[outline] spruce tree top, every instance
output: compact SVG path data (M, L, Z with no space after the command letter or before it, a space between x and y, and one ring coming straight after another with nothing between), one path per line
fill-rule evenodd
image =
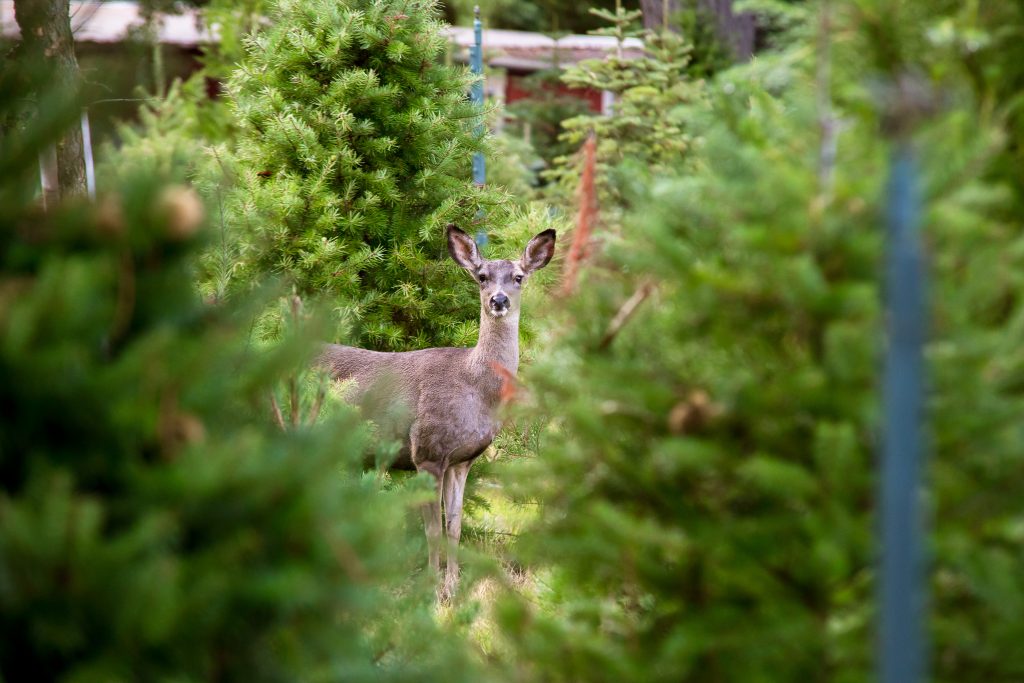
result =
M342 316L360 320L362 343L384 349L457 342L451 331L476 315L447 298L457 273L444 259L443 226L451 220L468 226L477 211L483 190L473 188L468 177L470 155L482 142L471 130L479 113L465 97L473 76L464 68L440 63L447 42L434 0L280 0L272 11L273 27L250 40L246 57L228 84L242 132L238 150L242 189L237 219L241 241L235 277L247 282L267 273L285 274L303 294L326 294L336 300Z

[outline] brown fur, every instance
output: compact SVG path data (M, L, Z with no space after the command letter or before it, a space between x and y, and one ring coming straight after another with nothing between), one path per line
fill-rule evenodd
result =
M469 466L490 444L500 428L495 412L502 400L506 374L495 370L497 364L514 377L519 365L518 330L521 288L532 272L547 265L553 253L556 236L552 229L533 237L519 261L481 259L471 238L453 225L448 228L449 251L453 259L472 275L480 287L481 314L479 340L474 348L434 348L408 352L379 352L338 345L327 345L319 360L335 380L355 380L354 398L387 434L402 440L403 448L394 466L428 472L436 478L440 495L443 489L448 542L457 544L461 529L462 495ZM440 503L425 512L428 538L431 542L431 565L440 567L435 545L440 533L432 528L440 514ZM453 589L457 568L453 552L449 552L445 595Z

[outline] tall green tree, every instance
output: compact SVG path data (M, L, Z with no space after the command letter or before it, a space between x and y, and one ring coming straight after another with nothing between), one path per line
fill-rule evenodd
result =
M71 106L79 91L80 77L74 46L68 0L19 0L15 4L15 17L22 37L16 56L21 60L26 73L39 73L30 65L44 63L51 67L47 72L58 85L58 89L65 97L64 106ZM86 177L82 131L76 122L71 122L68 128L55 143L57 197L81 195L86 192ZM44 90L48 91L52 83L34 83L34 90L41 95Z
M620 54L610 54L600 59L584 60L567 68L561 76L562 81L572 87L607 91L613 95L612 115L586 113L561 121L560 141L576 150L592 132L597 138L597 165L604 209L615 213L623 199L610 172L628 159L660 170L688 155L693 142L691 133L686 129L686 108L702 96L702 82L691 78L689 70L691 47L684 37L670 31L652 32L639 27L641 12L616 7L616 11L591 10L609 24L591 33L614 37L620 45L628 38L642 37L645 42L645 55L630 59ZM555 159L548 176L557 182L557 189L566 195L575 188L579 177L580 159L578 155L565 155Z
M443 243L443 226L452 221L473 231L476 212L486 208L489 220L500 219L502 197L475 187L468 181L469 158L484 142L472 130L480 114L465 96L472 79L467 69L439 62L447 44L434 0L365 0L296 2L283 0L272 9L273 28L255 36L228 89L242 130L238 150L241 177L237 216L239 246L233 274L242 281L254 281L268 273L282 274L303 294L325 295L338 302L340 323L363 345L393 349L468 342L464 323L476 318L474 302L455 299L450 293L458 275L447 261ZM355 319L360 320L360 332L353 332Z
M990 101L975 96L970 55L947 49L938 30L957 17L958 5L935 17L933 3L860 0L837 15L831 53L833 81L805 59L817 41L812 29L792 50L717 75L704 99L680 114L696 141L688 160L653 176L624 158L626 217L588 271L530 375L536 417L553 415L536 459L521 463L523 494L541 502L542 520L519 547L520 556L545 578L541 609L514 597L502 605L500 629L524 678L557 681L862 681L872 676L875 633L875 502L879 406L879 357L883 344L881 263L888 146L883 132L900 122L918 150L926 208L922 225L932 271L929 425L933 454L929 469L932 677L938 681L1015 681L1024 665L1017 643L1024 635L1016 608L1022 601L1020 478L1024 361L1018 338L1024 314L1024 232L1003 164L1020 142L1011 117L991 117ZM823 175L821 86L829 86L828 111L843 121L833 166ZM903 110L886 116L899 92L933 108L909 127Z
M531 674L546 680L752 681L861 680L870 673L871 464L876 341L878 233L863 228L864 208L814 217L816 141L805 133L815 118L806 100L776 100L747 75L741 93L711 92L708 110L687 122L705 141L689 161L699 170L680 177L651 177L639 165L628 167L635 182L623 195L632 206L606 253L584 275L557 339L559 352L539 359L530 376L540 414L557 415L556 427L541 442L542 457L523 465L524 494L539 497L545 512L540 528L527 537L521 552L549 573L551 611L540 613L512 602L502 625ZM877 192L876 172L837 180L842 206ZM866 167L881 171L879 159L869 153ZM766 156L774 159L771 173L764 173Z
M41 216L33 200L38 150L78 116L54 106L35 118L11 115L23 108L25 95L6 68L0 74L0 121L21 120L0 139L0 196L6 208L0 217L0 462L0 678L7 680L76 681L149 680L290 681L309 678L373 681L476 677L458 638L442 638L433 619L432 582L417 571L423 543L406 532L405 520L418 488L384 490L378 477L360 472L366 433L355 416L339 407L317 427L280 432L269 422L267 396L278 377L310 359L312 341L295 336L265 353L255 353L247 336L252 309L204 305L193 287L194 259L205 238L202 204L194 192L139 167L96 204L69 201Z

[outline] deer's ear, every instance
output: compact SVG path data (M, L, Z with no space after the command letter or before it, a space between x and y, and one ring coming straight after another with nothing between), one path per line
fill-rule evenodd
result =
M530 273L546 266L550 261L554 253L556 238L556 230L548 229L534 236L527 245L519 264L525 273Z
M475 242L471 237L453 224L449 224L447 230L447 237L449 254L461 267L474 273L482 264Z

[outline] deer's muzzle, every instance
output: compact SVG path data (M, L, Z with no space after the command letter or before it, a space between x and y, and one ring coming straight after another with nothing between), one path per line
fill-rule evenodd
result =
M504 293L500 292L490 297L490 309L496 314L503 315L508 311L510 303L508 298Z

